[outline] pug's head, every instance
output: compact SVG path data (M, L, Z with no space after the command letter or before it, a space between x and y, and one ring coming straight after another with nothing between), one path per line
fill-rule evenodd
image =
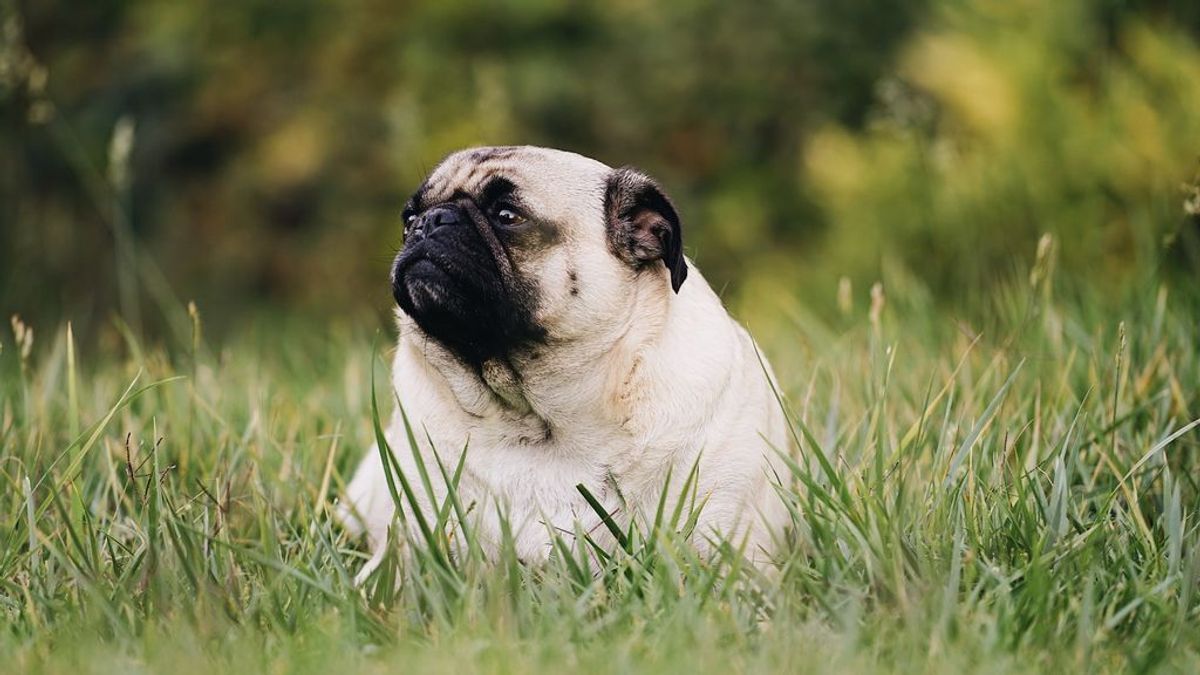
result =
M573 153L535 147L519 146L470 149L454 153L441 162L412 196L403 212L404 244L395 261L391 275L393 294L400 309L423 332L475 368L491 358L506 358L537 346L613 333L633 316L639 303L662 302L679 290L689 272L682 248L680 219L670 200L650 178L631 168L614 168Z

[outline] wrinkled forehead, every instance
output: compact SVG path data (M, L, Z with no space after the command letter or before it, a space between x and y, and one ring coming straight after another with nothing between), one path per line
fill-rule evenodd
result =
M415 206L420 208L464 195L477 199L496 190L498 185L512 190L516 199L528 207L543 211L548 217L568 205L575 207L594 199L598 205L602 199L605 182L611 169L602 163L575 153L529 146L505 146L469 149L453 153L439 164L414 196Z

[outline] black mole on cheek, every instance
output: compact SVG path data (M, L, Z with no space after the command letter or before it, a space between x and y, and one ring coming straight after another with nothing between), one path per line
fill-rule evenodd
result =
M577 274L575 270L569 270L568 275L570 282L570 293L572 296L576 296L579 294L579 290L577 282L578 278Z

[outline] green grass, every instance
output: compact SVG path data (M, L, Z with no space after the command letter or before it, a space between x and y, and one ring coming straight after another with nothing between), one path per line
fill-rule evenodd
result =
M563 541L559 556L543 567L522 567L509 552L486 565L478 554L450 557L443 525L467 505L448 503L411 564L390 563L362 590L349 581L366 554L332 522L330 505L373 437L372 381L385 373L369 332L286 324L213 343L144 346L113 328L91 336L40 326L29 354L7 334L0 355L0 658L5 672L422 671L900 672L1200 670L1200 428L1200 309L1192 289L1150 285L1121 299L1095 299L1084 289L1054 289L1043 268L1031 285L1023 280L956 312L936 309L917 288L890 279L887 303L822 320L786 298L759 312L753 326L781 378L801 447L791 475L780 478L797 522L795 541L773 575L746 568L731 549L704 561L679 542L687 513L672 521L669 504L656 533L627 533L625 546L604 557ZM421 490L421 476L407 476L408 489Z

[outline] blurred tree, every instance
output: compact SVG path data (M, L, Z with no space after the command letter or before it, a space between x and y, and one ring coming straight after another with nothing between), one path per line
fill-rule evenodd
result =
M1200 156L1200 117L1200 48L1179 27L1150 24L1139 17L1124 19L1115 38L1111 33L1109 7L1076 0L1047 4L1035 3L948 2L903 51L896 77L885 81L877 114L865 132L830 125L816 133L806 155L806 178L824 212L839 225L823 241L821 273L832 274L836 269L860 281L875 279L888 259L914 273L940 295L985 286L1021 258L1028 259L1041 232L1059 235L1062 262L1070 273L1091 279L1113 294L1157 269L1185 224L1183 183L1193 174Z
M1189 150L1192 85L1200 11L1182 0L996 3L985 0L759 0L755 2L599 0L241 2L214 7L168 0L101 0L85 3L4 1L0 61L0 308L35 315L103 318L118 306L118 278L133 275L143 298L193 297L216 324L250 303L287 303L289 311L344 310L365 296L387 307L386 268L399 239L397 211L421 177L447 151L473 144L536 143L576 150L615 164L633 163L659 176L680 203L688 226L688 245L717 287L734 278L749 290L760 276L788 286L831 286L842 272L867 281L879 275L885 255L901 261L943 298L1008 271L1014 252L1027 252L1043 229L1080 238L1067 263L1103 274L1157 264L1156 241L1169 232ZM115 191L107 176L112 132L121 118L132 121L126 188ZM123 256L116 245L127 229L135 252Z

